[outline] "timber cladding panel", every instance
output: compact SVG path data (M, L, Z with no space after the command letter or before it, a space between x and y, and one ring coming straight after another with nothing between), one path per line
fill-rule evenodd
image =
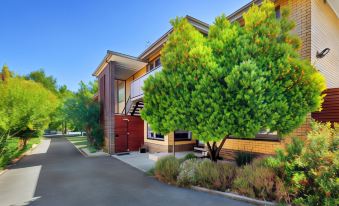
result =
M326 95L324 99L324 103L322 104L322 108L323 108L321 112L316 112L312 113L312 117L317 120L323 122L329 122L327 121L334 122L339 122L339 88L335 88L331 89L328 89L324 92Z
M153 143L147 142L145 142L145 145L150 153L161 152L173 152L173 145L165 145ZM175 145L175 151L178 152L189 151L193 151L193 149L195 145L195 143L187 143L185 144L181 144Z
M311 61L321 73L325 76L328 88L339 88L339 19L331 8L326 1L322 0L312 0L312 13L311 48ZM326 56L322 58L316 58L317 52L321 52L324 48L329 48L330 52Z
M113 137L112 126L113 122L112 115L114 111L112 111L112 103L113 95L111 87L112 89L112 79L114 79L112 69L113 65L111 63L106 65L106 66L103 70L99 75L98 77L99 81L99 101L101 105L100 112L100 123L102 127L104 130L104 150L105 152L109 152L109 143L110 143L109 139L112 135ZM111 151L115 152L114 151L113 149L114 147L114 141L111 141Z

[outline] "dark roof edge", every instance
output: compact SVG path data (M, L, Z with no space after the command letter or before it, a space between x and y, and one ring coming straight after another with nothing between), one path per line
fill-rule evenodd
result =
M261 4L263 0L252 0L252 1L243 6L234 12L227 16L228 19L232 22L237 20L241 17L243 13L247 11L253 4L257 4L259 5ZM274 3L275 0L273 0Z
M143 59L147 57L151 52L155 50L164 43L168 36L173 30L173 28L167 31L167 32L154 42L147 48L138 56L139 59ZM195 27L202 32L206 33L207 35L209 27L209 24L206 23L191 16L187 15L184 17Z
M115 55L118 56L130 59L133 60L140 61L144 62L142 60L137 57L136 57L129 55L114 51L110 50L107 50L107 54Z

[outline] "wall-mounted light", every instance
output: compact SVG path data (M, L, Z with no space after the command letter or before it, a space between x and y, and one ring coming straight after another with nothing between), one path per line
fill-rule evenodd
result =
M323 58L324 57L329 53L330 49L328 48L323 49L321 52L319 52L317 51L316 57L319 58Z

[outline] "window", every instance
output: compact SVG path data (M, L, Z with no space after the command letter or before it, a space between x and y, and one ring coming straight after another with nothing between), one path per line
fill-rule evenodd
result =
M160 66L161 66L161 64L160 57L156 59L155 62L155 68L156 68Z
M191 140L192 138L192 133L189 131L180 130L176 130L174 133L174 139L177 141Z
M148 71L150 71L154 69L154 65L152 61L151 63L149 63L148 67Z
M232 136L231 134L230 139L251 140L256 141L272 141L277 142L275 141L280 141L281 139L277 132L276 131L272 132L268 129L263 129L254 137L256 138L247 138Z
M121 80L114 80L114 100L115 110L114 108L115 113L122 113L123 110L125 106L126 97L125 92L126 92L126 88L125 81Z
M161 66L161 62L160 57L157 57L157 58L149 62L148 67L148 71L152 71L154 69L160 66Z
M125 100L125 82L123 81L118 81L118 103L124 102Z
M164 135L155 133L153 132L149 124L147 124L147 139L150 139L163 141L164 139Z

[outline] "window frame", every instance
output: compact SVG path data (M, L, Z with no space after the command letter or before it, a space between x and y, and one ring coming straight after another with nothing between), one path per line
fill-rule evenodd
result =
M192 139L192 132L190 131L181 130L177 130L175 131L174 132L174 140L177 141L191 141ZM176 134L184 134L185 133L189 136L186 138L176 138Z
M165 135L158 134L152 131L152 130L148 123L147 124L147 139L152 140L160 141L164 141L165 139ZM157 135L162 136L162 138L157 137ZM150 135L151 133L151 137Z

